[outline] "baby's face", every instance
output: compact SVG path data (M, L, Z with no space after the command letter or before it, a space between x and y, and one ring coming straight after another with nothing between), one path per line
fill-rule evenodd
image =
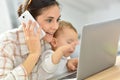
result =
M61 33L62 34L59 34L56 40L56 48L63 46L67 44L72 44L70 43L78 41L78 35L74 30L69 28L65 28ZM67 57L71 55L71 53L73 53L75 49L75 46L74 49L70 51L70 52L65 54L64 56Z

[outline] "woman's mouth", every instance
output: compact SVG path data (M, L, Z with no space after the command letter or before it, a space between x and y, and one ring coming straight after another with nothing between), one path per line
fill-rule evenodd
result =
M46 34L51 35L55 34L53 33L45 32L47 33Z

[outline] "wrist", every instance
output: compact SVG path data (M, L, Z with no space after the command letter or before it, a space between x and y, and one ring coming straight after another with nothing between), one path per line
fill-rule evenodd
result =
M40 55L38 54L29 54L27 58L26 59L22 64L26 70L28 74L29 75L34 67L38 60Z
M38 55L38 56L42 53L40 51L36 52L34 52L30 51L29 54Z
M61 47L56 50L57 54L58 52L61 57L64 56L64 51L62 47Z
M28 56L39 58L40 54L41 53L30 53Z

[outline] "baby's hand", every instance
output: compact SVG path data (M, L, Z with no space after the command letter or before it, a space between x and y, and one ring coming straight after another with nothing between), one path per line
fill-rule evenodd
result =
M66 65L68 70L69 71L73 71L77 70L78 60L78 58L72 58L68 60Z
M74 51L77 44L77 42L73 42L70 44L68 44L64 46L61 46L61 49L63 56L67 57L70 56L70 53L71 55Z

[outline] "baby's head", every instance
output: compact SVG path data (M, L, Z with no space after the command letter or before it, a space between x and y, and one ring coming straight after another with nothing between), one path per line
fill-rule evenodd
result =
M78 41L78 35L77 31L70 22L64 21L60 21L59 23L59 27L57 31L55 32L54 37L51 43L53 51L54 49L55 51L58 47L63 46L67 44L70 44L75 41Z

